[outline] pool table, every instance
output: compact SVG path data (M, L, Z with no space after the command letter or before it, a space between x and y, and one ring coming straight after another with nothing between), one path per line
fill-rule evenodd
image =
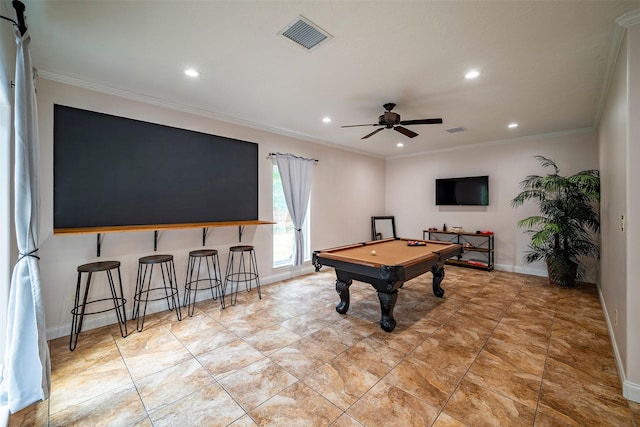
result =
M337 313L344 314L348 311L350 302L349 288L354 280L371 284L377 291L381 308L381 317L380 324L383 330L390 332L395 328L396 322L393 316L393 310L398 297L398 290L404 283L429 271L433 274L433 292L438 297L442 297L445 291L439 286L444 278L444 264L447 259L462 254L463 249L460 244L436 241L420 241L398 238L391 238L360 243L313 252L313 263L317 272L323 265L334 267L336 274L336 290L340 297L340 301L336 307ZM417 242L421 245L408 245Z

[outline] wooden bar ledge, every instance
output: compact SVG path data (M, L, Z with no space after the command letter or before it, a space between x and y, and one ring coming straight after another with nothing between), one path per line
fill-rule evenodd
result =
M158 232L164 230L171 230L182 229L199 228L203 228L203 247L205 244L206 236L208 228L221 227L238 226L239 234L239 241L241 242L243 232L245 226L258 225L272 225L276 222L259 220L247 220L243 221L234 221L212 222L172 224L131 225L123 226L87 227L71 228L64 228L54 229L54 235L89 234L97 234L97 256L100 257L101 251L101 245L104 238L103 233L146 231L154 231L154 252L157 248Z

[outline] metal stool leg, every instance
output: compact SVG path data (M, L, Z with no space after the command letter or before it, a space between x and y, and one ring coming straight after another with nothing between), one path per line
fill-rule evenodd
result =
M182 315L180 305L179 296L178 283L176 275L174 262L172 258L172 260L168 262L167 269L167 273L169 281L169 290L171 291L171 295L170 295L172 303L176 311L178 321L182 321ZM166 291L166 285L165 288Z
M207 270L209 283L209 287L212 295L212 299L216 301L217 298L214 291L214 283L211 274L210 262L214 261L209 259L211 257L205 257L205 263ZM198 275L197 279L199 282L199 275L201 264L201 260L199 260L198 269Z
M224 290L222 287L222 278L220 273L219 264L219 260L217 251L212 260L214 273L214 280L216 284L216 294L220 297L221 301L221 306L224 310L225 306L224 295Z
M153 265L139 265L138 272L138 279L141 283L137 287L138 292L134 299L134 312L131 319L136 319L136 328L139 333L144 329L144 322L146 315L146 311L148 303L149 289L152 279ZM141 317L140 314L140 307L142 303L143 294L145 295L144 302L144 308ZM147 271L149 271L149 278L147 282ZM145 289L145 282L148 283L146 292Z
M190 256L189 255L185 280L185 287L183 297L183 306L188 307L191 302L191 289L190 285L192 281L193 271L195 267L195 258ZM192 315L188 313L189 317Z
M259 277L257 266L257 262L254 250L251 250L249 256L250 256L250 260L252 267L252 274L254 274L256 284L257 292L258 290L259 299L261 299L261 291Z
M78 337L81 331L85 312L92 273L90 271L88 274L85 286L85 290L82 305L78 305L81 288L82 273L78 271L78 275L74 307L72 311L72 327L70 337L70 343L69 347L71 352L76 349ZM81 313L77 313L79 309Z
M120 300L124 301L124 297L122 286L121 275L119 267L118 270L118 277L120 292L120 297L118 297L111 270L107 270L107 276L111 291L115 310L121 334L123 338L127 336L126 316L126 312L124 306L124 302L120 305ZM120 309L122 306L122 312Z
M224 291L225 295L229 295L227 291L230 281L230 290L229 288L230 296L230 305L234 306L237 301L237 290L238 284L237 280L234 280L234 271L233 267L235 258L234 252L229 252L225 278L225 287ZM234 289L234 281L235 283L235 292Z
M187 316L192 317L195 310L195 305L197 294L197 286L199 278L199 273L200 265L198 265L198 269L196 281L193 284L193 274L195 267L196 262L195 258L190 256L189 259L188 266L187 277L185 281L185 299L183 303L188 309ZM195 290L191 287L195 284ZM193 301L192 298L192 291L193 293Z
M171 280L171 272L170 265L165 265L163 262L160 266L163 283L163 287L167 303L168 311L172 311L173 309L172 302L175 307L175 301L171 294L173 288ZM169 282L169 289L167 289L167 279ZM166 279L165 276L165 271L166 273Z
M238 273L242 275L242 280L245 284L245 288L248 293L250 290L250 283L247 269L245 263L245 254L246 253L242 252L240 253L239 266Z

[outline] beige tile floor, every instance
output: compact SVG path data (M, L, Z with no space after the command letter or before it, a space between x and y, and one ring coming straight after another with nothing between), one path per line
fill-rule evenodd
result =
M330 426L640 426L640 405L624 399L597 291L594 285L582 285L575 289L559 289L534 276L446 267L444 299L435 298L431 290L431 273L406 283L400 294L394 313L399 326L390 334L378 327L380 313L377 295L370 285L356 282L351 287L351 309L343 316L333 309L339 300L334 288L335 275L332 269L263 287L261 301L255 292L242 291L237 305L221 310L218 301L199 302L194 315L179 322L171 311L148 316L141 334L130 323L128 336L122 339L115 325L81 333L76 351L68 351L68 337L51 341L52 387L50 399L11 416L10 426Z

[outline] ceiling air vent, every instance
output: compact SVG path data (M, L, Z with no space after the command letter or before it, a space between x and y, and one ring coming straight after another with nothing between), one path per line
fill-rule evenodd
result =
M280 34L308 50L311 50L318 46L322 43L332 38L332 36L321 28L302 16L299 16L279 33Z
M461 126L460 127L452 128L446 130L447 132L452 133L456 133L466 131L467 129Z

